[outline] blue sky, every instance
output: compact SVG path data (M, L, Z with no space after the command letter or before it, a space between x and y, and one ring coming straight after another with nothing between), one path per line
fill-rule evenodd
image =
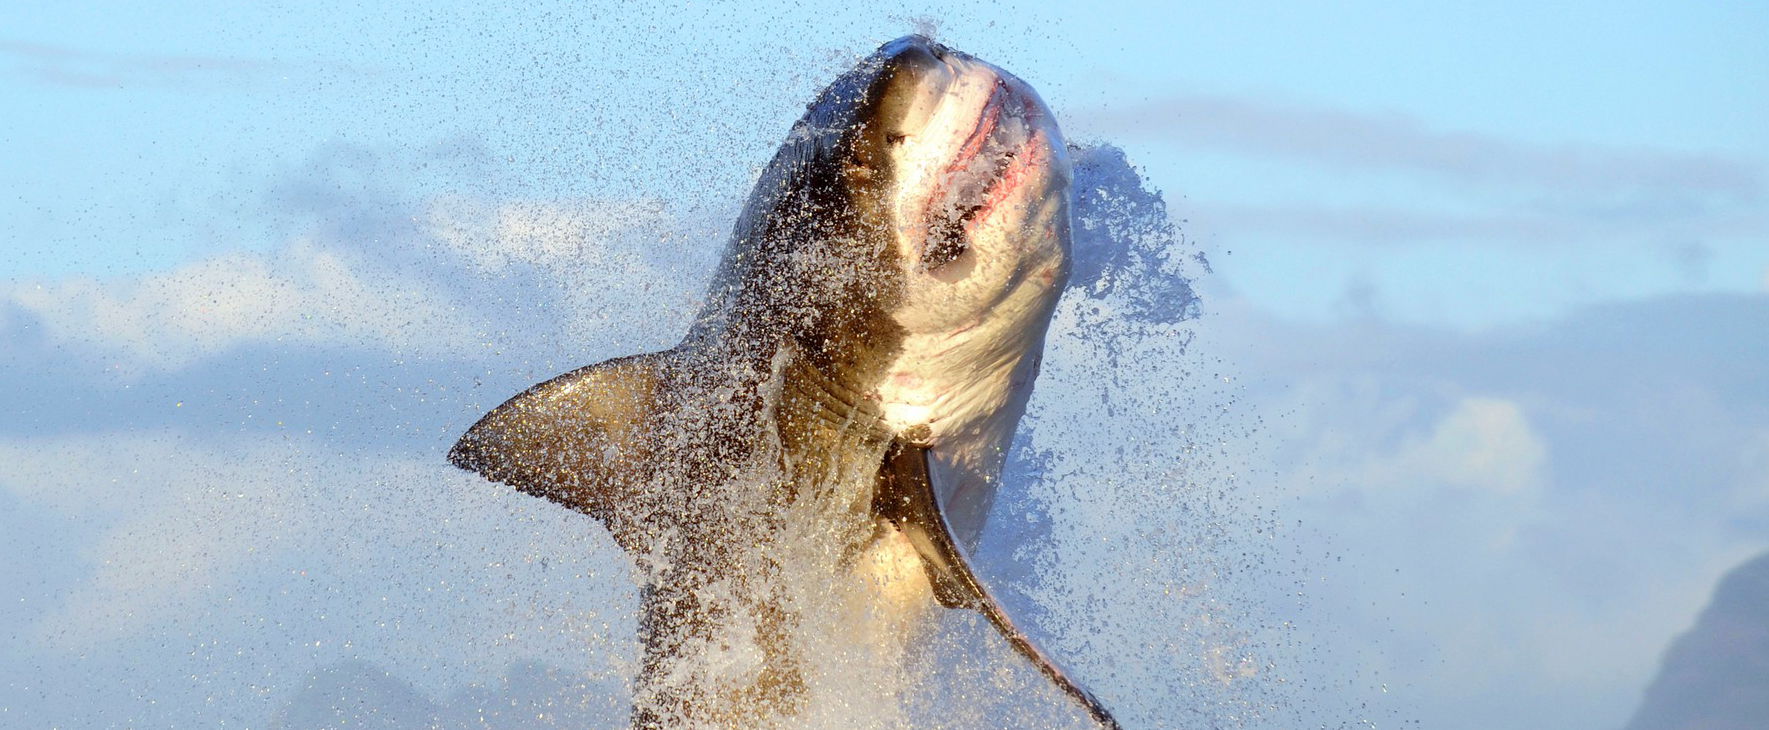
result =
M807 3L555 5L103 4L0 9L0 251L0 366L19 387L0 400L0 509L20 595L0 615L22 640L4 656L0 709L79 724L164 724L194 717L257 724L287 704L306 671L366 661L453 711L530 659L618 686L631 596L601 537L518 497L488 493L438 462L452 434L507 393L564 369L674 340L747 184L815 89L876 44L919 27L1024 76L1049 100L1073 139L1117 143L1164 198L1184 237L1170 270L1203 293L1202 317L1173 327L1062 320L1032 417L1045 476L1027 476L1036 529L995 539L1044 561L1079 560L1050 581L1016 583L1016 596L1052 617L1075 591L1121 598L1082 663L1111 663L1168 616L1163 591L1199 578L1157 552L1122 585L1101 585L1077 534L1137 549L1191 519L1125 505L1183 502L1220 518L1180 544L1234 575L1221 613L1171 642L1242 636L1308 692L1289 702L1298 715L1346 722L1354 707L1431 727L1618 728L1670 640L1693 620L1721 572L1769 545L1769 338L1769 10L1758 4L1541 3L1150 4L873 7ZM1088 464L1088 444L1151 433L1139 455ZM1124 675L1206 672L1178 650ZM477 626L440 650L389 627L405 620L422 633ZM1080 508L1053 473L1116 487ZM1130 700L1131 714L1158 717L1195 688ZM1122 374L1090 401L1102 341ZM91 675L97 688L44 690L39 683ZM131 679L136 656L166 670L157 680ZM1259 563L1236 565L1244 539L1263 546ZM369 604L337 596L387 582ZM1300 627L1274 640L1270 622Z
M1761 161L1769 158L1769 50L1754 41L1768 11L1751 4L1681 8L1664 4L1338 5L1307 10L1264 4L1122 6L1109 13L1035 4L992 12L916 6L864 10L807 4L627 6L596 10L472 4L377 8L301 4L283 7L219 4L166 8L7 9L6 86L14 111L3 142L8 159L9 249L26 251L21 272L126 271L175 263L203 246L270 246L263 231L217 227L230 210L262 196L258 182L328 144L419 145L467 138L513 164L502 181L456 180L512 192L615 194L636 191L681 200L690 191L739 191L750 169L707 158L757 159L794 114L781 100L803 98L843 59L926 18L945 35L1034 78L1080 136L1119 139L1180 206L1224 219L1197 223L1194 238L1238 257L1221 261L1237 285L1293 315L1320 312L1351 287L1376 287L1401 317L1482 325L1500 318L1537 317L1590 301L1683 290L1758 291L1765 275ZM1502 156L1489 167L1460 164L1458 149L1476 157ZM1571 159L1585 168L1560 177L1548 170ZM1239 224L1234 241L1222 241L1217 226ZM1682 190L1678 171L1703 183ZM1374 155L1399 134L1405 145ZM1348 219L1387 231L1374 237ZM1458 270L1455 285L1432 272Z

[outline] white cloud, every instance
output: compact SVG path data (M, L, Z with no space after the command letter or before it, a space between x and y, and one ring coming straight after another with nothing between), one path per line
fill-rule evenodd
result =
M61 556L78 579L18 630L17 656L52 667L73 656L139 651L160 673L124 682L164 682L181 662L196 661L212 676L205 693L226 682L263 683L265 667L288 667L293 682L307 666L359 655L376 657L433 686L453 686L464 677L493 677L511 662L538 656L559 667L618 664L630 656L632 587L629 563L595 522L450 467L442 458L339 454L315 442L271 436L214 437L165 431L0 439L0 490L55 511L71 529L92 533L80 554Z
M98 52L64 46L0 40L0 56L13 58L16 74L39 83L97 89L160 88L186 89L231 88L276 80L284 81L317 71L346 72L352 70L333 65L319 66L238 57L216 56L131 54Z
M648 200L565 203L561 202L524 202L495 205L458 197L444 197L431 202L427 210L426 230L481 271L499 273L519 263L536 264L557 272L581 268L620 270L639 267L644 260L635 247L612 248L609 243L620 239L648 236L655 240L665 235L674 224L660 201Z
M1330 376L1305 378L1292 384L1293 392L1260 405L1262 410L1288 414L1271 434L1285 443L1279 458L1285 465L1284 483L1296 493L1317 495L1344 492L1429 491L1448 487L1475 490L1497 496L1528 497L1545 485L1550 449L1519 402L1502 397L1448 393L1396 394L1365 378L1352 378L1342 382Z
M1199 145L1294 157L1347 168L1389 168L1422 172L1459 180L1601 191L1632 188L1720 193L1740 199L1749 199L1764 187L1761 172L1746 161L1711 155L1694 155L1664 150L1558 144L1545 145L1476 132L1432 129L1418 120L1395 114L1374 114L1330 108L1272 104L1258 99L1193 95L1153 99L1142 104L1083 114L1081 120L1123 134L1169 138Z
M217 582L226 583L239 568L281 547L284 539L310 529L310 511L301 494L265 476L287 474L289 454L269 443L230 444L225 460L205 447L182 448L180 439L148 434L121 434L93 439L78 437L0 443L0 456L8 466L0 480L66 511L88 504L122 518L91 545L84 557L94 566L90 580L63 597L63 606L37 627L39 636L54 645L78 649L139 633L142 629L168 622L180 606L188 607Z
M1693 498L1690 514L1654 512L1644 498L1578 481L1597 461L1563 461L1572 410L1639 418L1531 381L1593 364L1575 351L1441 333L1356 332L1207 317L1202 327L1234 327L1268 349L1256 364L1216 361L1219 343L1200 340L1190 352L1184 329L1124 327L1122 302L1068 301L1045 362L1038 440L1062 456L1042 483L1051 523L1044 583L1026 591L1054 622L1051 642L1080 672L1111 667L1120 687L1155 687L1178 676L1232 676L1242 668L1235 615L1257 599L1214 588L1230 574L1261 582L1276 570L1241 551L1235 532L1257 532L1259 545L1350 556L1341 581L1346 613L1317 613L1335 597L1311 583L1307 605L1273 598L1270 612L1312 626L1324 646L1376 646L1390 679L1408 677L1428 719L1513 713L1512 704L1468 700L1469 686L1492 697L1534 688L1576 714L1646 676L1651 656L1702 598L1694 592L1737 541L1704 536L1724 514ZM79 577L29 628L43 652L121 652L147 641L168 655L245 651L227 675L190 683L199 694L271 667L312 665L352 655L406 658L408 675L435 678L467 664L500 672L504 658L533 645L581 647L583 637L628 637L625 561L587 520L449 469L438 456L367 456L318 441L153 431L0 440L0 488L90 531ZM718 245L676 238L667 211L652 203L488 203L441 198L416 215L418 233L395 255L436 255L435 269L405 269L364 248L300 239L270 254L229 254L125 282L84 279L0 288L0 300L32 315L53 343L91 347L140 372L170 371L251 343L365 346L416 354L480 347L486 330L536 340L556 333L498 321L505 297L558 296L568 338L599 330L672 334L700 289L693 281ZM1248 377L1267 366L1294 391L1220 402L1195 384L1218 372ZM1241 514L1236 489L1256 489L1267 474L1293 488L1277 511ZM1303 414L1275 428L1266 454L1221 411L1261 420L1289 410ZM1294 519L1336 531L1319 541L1263 528ZM1131 711L1163 712L1189 689L1131 700ZM1489 358L1497 376L1442 365L1458 358ZM1257 677L1306 675L1311 667L1261 667ZM445 644L456 664L422 665ZM1737 492L1739 504L1756 505L1754 481ZM1623 339L1650 352L1697 352ZM1638 318L1604 320L1633 334ZM1091 303L1105 322L1076 318ZM1173 595L1206 585L1201 600ZM511 283L528 271L546 281Z
M164 271L118 281L76 276L52 282L0 282L0 304L9 303L38 320L50 341L89 349L126 374L173 371L240 346L258 345L363 347L412 356L471 356L486 349L486 341L511 336L530 341L536 332L512 332L515 317L538 315L550 323L555 338L579 342L633 335L663 341L678 335L698 306L699 286L719 247L685 232L656 201L571 201L489 204L457 196L434 199L419 218L419 237L386 236L381 250L311 238L296 238L270 253L230 252ZM541 272L540 281L512 279L522 272Z
M1547 460L1547 449L1517 402L1491 397L1466 397L1457 402L1451 411L1435 423L1428 434L1411 437L1391 454L1374 456L1363 471L1369 484L1400 486L1449 485L1488 490L1502 494L1513 494L1538 488L1543 482L1542 472Z
M1769 517L1769 429L1758 433L1750 440L1741 460L1745 474L1730 495L1730 506L1741 514L1755 514Z
M1279 538L1302 555L1326 555L1303 563L1306 608L1294 612L1318 653L1366 657L1403 717L1434 728L1621 726L1669 639L1689 625L1721 571L1764 547L1763 517L1769 514L1769 448L1754 350L1740 350L1737 335L1761 323L1758 298L1688 297L1588 310L1565 320L1509 330L1461 333L1370 320L1322 327L1277 321L1230 298L1212 300L1197 346L1223 355L1248 386L1242 410L1264 425L1235 456L1252 474L1271 473L1280 515L1297 526Z
M83 345L115 357L128 368L172 370L243 344L333 345L363 343L414 353L429 353L470 346L475 329L459 306L418 280L387 275L345 255L302 239L270 254L233 252L129 281L106 281L79 276L52 283L16 284L0 292L8 300L39 318L54 341Z
M557 299L560 336L577 342L634 339L639 347L662 345L679 337L700 305L704 281L722 247L722 237L713 231L694 231L671 215L661 200L581 200L490 204L455 198L441 198L431 203L422 219L425 232L487 281L494 282L528 268L542 272L545 280L530 288L513 290L531 296L540 290Z

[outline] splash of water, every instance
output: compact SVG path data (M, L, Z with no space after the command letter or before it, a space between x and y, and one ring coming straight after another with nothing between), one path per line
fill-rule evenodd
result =
M1252 726L1262 717L1259 699L1244 690L1263 670L1223 586L1236 565L1220 557L1235 543L1236 521L1209 444L1214 396L1189 379L1188 324L1200 311L1188 277L1204 262L1187 248L1164 203L1114 146L1076 148L1076 273L1053 327L1043 378L1009 470L1011 496L996 506L981 559L1054 648L1130 717L1169 718L1178 708L1213 726ZM811 480L793 476L778 442L744 455L710 490L704 470L664 471L660 493L690 497L659 508L710 515L686 541L729 543L717 574L669 577L692 590L674 599L710 618L687 631L664 666L650 666L638 700L646 715L667 726L833 726L867 728L1087 727L1091 724L977 616L929 609L926 590L884 596L880 576L905 569L889 555L853 555L871 524L865 507L877 454L831 465ZM726 441L766 441L764 424L781 405L781 360L770 373L705 364L703 389L725 389L708 412L677 414L681 444L700 443L705 433L733 433ZM655 579L685 565L666 547L639 561ZM716 696L697 703L670 702L670 695L710 691ZM788 719L755 708L783 704L794 708ZM679 464L705 463L709 457L682 454ZM685 708L722 707L710 717Z

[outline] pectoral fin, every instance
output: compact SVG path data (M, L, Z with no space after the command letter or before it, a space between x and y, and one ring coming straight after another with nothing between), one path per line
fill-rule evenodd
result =
M644 439L671 352L617 358L564 374L525 390L487 414L461 437L448 454L452 464L592 516L604 523L623 548L634 550L642 549L640 534L620 510L643 483Z
M1032 662L1039 670L1084 707L1096 721L1109 728L1121 727L1097 699L1064 673L1009 618L971 568L969 557L949 528L931 480L926 447L898 440L893 443L885 460L874 502L874 512L894 523L915 548L923 562L936 599L943 607L975 609L983 613L1019 653Z

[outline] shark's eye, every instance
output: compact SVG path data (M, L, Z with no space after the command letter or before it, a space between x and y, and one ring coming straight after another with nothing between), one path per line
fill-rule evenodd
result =
M908 135L900 133L890 133L886 135L886 143L894 146L903 144L906 140Z

